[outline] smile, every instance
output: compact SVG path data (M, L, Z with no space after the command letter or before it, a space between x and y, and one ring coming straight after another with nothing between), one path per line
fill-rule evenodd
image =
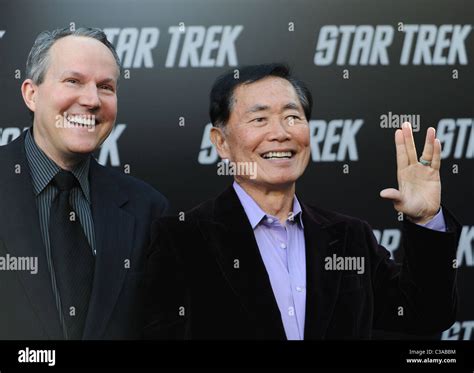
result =
M275 159L290 159L293 157L294 153L293 151L281 151L277 152L275 151L271 151L260 155L265 159L270 159L268 160Z
M96 119L94 115L68 115L67 118L68 123L74 126L95 126L96 124Z

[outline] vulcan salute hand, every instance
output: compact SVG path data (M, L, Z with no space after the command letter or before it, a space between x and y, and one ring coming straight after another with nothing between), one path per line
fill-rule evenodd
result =
M440 208L441 190L440 176L439 172L441 159L441 145L439 139L435 139L435 129L431 127L427 130L425 143L422 156L419 161L418 159L413 137L412 129L410 123L406 122L395 133L395 139L397 158L397 175L399 190L393 188L385 189L380 192L380 197L392 200L395 209L404 214L412 221L419 224L425 224L437 214Z

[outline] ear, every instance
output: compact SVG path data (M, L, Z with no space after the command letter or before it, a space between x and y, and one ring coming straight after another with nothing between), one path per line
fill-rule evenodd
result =
M219 155L222 159L229 159L230 155L227 142L226 135L222 129L218 127L211 127L210 136L211 141L214 145L216 148Z
M21 90L24 101L26 105L31 111L35 112L36 104L36 99L37 89L38 87L31 79L27 79L22 83Z

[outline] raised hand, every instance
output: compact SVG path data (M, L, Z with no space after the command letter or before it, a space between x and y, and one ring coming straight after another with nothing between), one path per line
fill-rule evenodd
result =
M380 197L392 200L395 209L404 214L412 221L419 224L424 224L433 218L439 210L441 199L441 185L439 172L441 159L441 145L439 139L435 139L435 129L431 127L427 130L425 143L422 155L419 162L414 142L412 129L410 123L406 122L395 133L395 139L397 159L397 168L398 190L393 188L384 189L380 193Z

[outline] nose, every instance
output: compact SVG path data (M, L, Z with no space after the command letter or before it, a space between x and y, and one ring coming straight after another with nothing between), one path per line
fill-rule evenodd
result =
M269 135L269 141L277 141L281 142L286 141L291 139L291 135L289 131L287 126L284 121L279 119L274 119L276 120L271 121L269 129L270 130Z
M79 104L86 107L90 110L94 110L100 107L101 103L98 93L98 90L95 84L91 83L83 86L79 100Z

